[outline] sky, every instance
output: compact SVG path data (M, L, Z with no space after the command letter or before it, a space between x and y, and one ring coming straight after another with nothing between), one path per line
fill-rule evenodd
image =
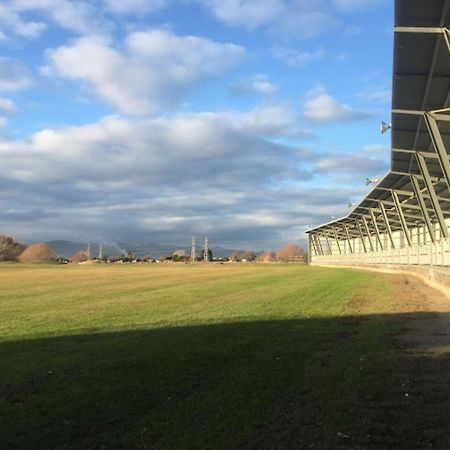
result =
M368 190L364 179L381 176L389 169L389 135L380 135L380 120L389 121L392 77L393 1L386 0L0 0L0 231L26 242L57 239L189 245L192 235L209 237L210 244L229 248L276 249L289 242L303 244L307 228L349 213L348 203L359 200Z

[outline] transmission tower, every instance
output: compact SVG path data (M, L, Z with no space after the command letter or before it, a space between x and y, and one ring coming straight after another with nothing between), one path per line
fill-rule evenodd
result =
M99 244L99 249L98 258L100 261L103 257L103 244L101 241Z
M208 239L209 238L205 237L204 249L204 253L203 256L204 262L209 262L209 254L208 243Z
M87 259L90 260L91 258L91 247L90 242L88 242L87 249L86 254L87 252Z
M191 256L191 262L195 262L196 260L196 239L194 235L192 238Z

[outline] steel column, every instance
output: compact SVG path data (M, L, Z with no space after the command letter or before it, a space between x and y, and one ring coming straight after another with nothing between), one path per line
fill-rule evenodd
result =
M435 118L429 113L425 113L424 116L425 121L430 134L431 140L436 151L440 164L442 171L448 187L450 191L450 165L449 156L446 151L445 145L439 130L438 124Z
M310 244L311 242L312 246L314 249L315 256L319 256L319 254L318 250L314 241L314 236L313 234L309 234Z
M394 190L391 190L391 192L400 221L401 226L403 230L403 232L409 247L411 247L411 241L408 228L406 222L402 209L401 204L399 200L398 195Z
M317 244L321 255L325 255L325 253L324 253L320 238L320 236L321 235L317 234L315 235Z
M367 253L367 248L364 239L364 237L359 220L356 220L355 222L357 226L360 236L361 241L363 246L364 252L365 253Z
M335 238L338 250L340 255L342 255L342 253L339 240L338 237L337 231L336 228L332 227L332 229L334 233Z
M350 238L347 226L345 223L342 224L347 240L350 251L350 253L354 253L353 249L351 245Z
M393 237L392 232L388 218L386 212L384 205L381 201L378 201L379 205L385 225L387 231L391 242L392 248L395 249L395 245Z
M381 249L382 251L383 249L383 244L379 230L377 221L374 213L372 209L369 210L371 216L372 222L373 222L376 233L376 236Z
M430 216L426 207L424 198L420 188L419 182L415 176L411 176L411 180L414 191L420 207L421 207L424 220L429 232L432 242L436 242L436 237L434 228L432 224Z
M428 193L442 233L445 238L448 239L449 235L444 216L435 190L431 180L427 165L425 159L421 154L417 153L416 158L424 180Z
M370 248L373 253L375 251L374 246L371 237L369 227L367 221L367 219L363 216L362 215L362 219L364 227L366 231Z
M327 255L328 254L332 255L333 254L331 244L330 242L327 234L325 234L325 238L327 243L328 251Z

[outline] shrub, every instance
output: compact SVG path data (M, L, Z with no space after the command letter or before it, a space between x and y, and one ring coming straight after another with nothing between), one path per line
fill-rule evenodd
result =
M20 262L40 262L51 261L57 259L52 249L48 244L42 243L37 243L29 246L22 252L18 258Z

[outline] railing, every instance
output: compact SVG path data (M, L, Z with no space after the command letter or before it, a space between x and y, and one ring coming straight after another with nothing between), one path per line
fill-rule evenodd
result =
M443 266L450 266L450 241L442 240L439 242L408 246L401 248L385 250L381 251L340 254L312 255L311 260L312 262L332 264L381 264L414 265Z

